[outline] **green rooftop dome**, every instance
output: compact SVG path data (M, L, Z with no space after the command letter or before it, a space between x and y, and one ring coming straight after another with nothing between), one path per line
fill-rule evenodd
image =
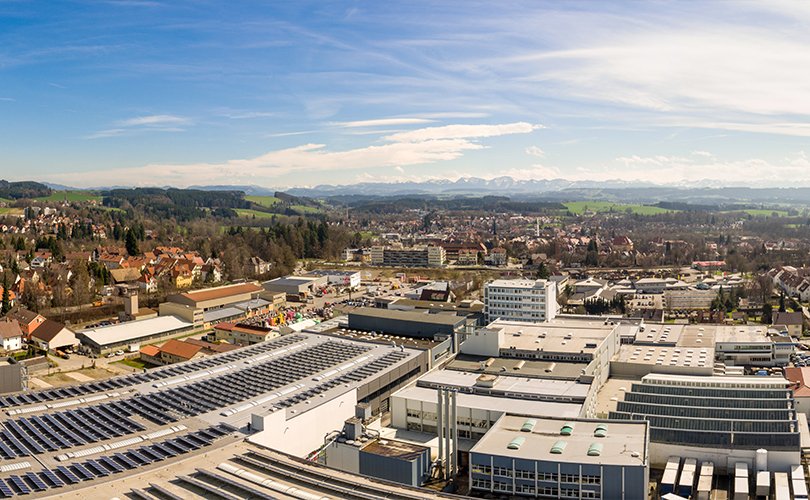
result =
M562 454L565 449L567 445L567 441L558 440L552 447L550 451L550 453L555 454Z

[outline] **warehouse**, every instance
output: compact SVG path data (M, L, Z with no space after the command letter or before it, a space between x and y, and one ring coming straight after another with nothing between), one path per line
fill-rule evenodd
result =
M141 343L157 340L195 329L194 324L174 316L160 316L156 318L122 323L110 326L85 330L77 334L84 345L90 348L93 353L101 355L118 350L133 352L139 351Z
M331 285L354 288L359 287L361 283L361 273L357 271L327 270L316 270L308 272L308 276L317 277L327 277L327 283Z
M376 331L396 335L419 338L434 338L438 335L451 337L458 333L464 332L467 319L463 316L459 316L453 313L435 313L412 311L387 310L376 308L358 308L349 312L349 328L365 331Z
M318 289L326 286L328 281L326 276L288 276L286 277L278 278L262 283L263 290L266 292L281 292L286 294L287 300L294 300L298 301L305 300Z
M263 288L255 283L244 283L206 289L169 296L167 302L160 304L159 309L160 316L177 316L196 325L208 324L245 317L254 314L269 312L271 303L258 297Z

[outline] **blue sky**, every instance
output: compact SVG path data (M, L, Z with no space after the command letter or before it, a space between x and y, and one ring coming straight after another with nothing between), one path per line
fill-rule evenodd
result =
M810 3L789 1L724 2L313 2L112 0L47 2L0 0L0 177L43 180L77 186L251 184L274 187L509 175L524 179L620 180L709 185L810 185Z

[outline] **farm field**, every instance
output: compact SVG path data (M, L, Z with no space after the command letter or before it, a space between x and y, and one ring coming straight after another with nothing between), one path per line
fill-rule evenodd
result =
M612 212L620 212L624 213L629 210L631 213L641 215L655 215L674 212L674 210L667 209L655 206L636 204L623 204L610 202L594 201L579 201L577 202L567 202L562 204L571 212L575 214L580 215L588 211L599 213Z

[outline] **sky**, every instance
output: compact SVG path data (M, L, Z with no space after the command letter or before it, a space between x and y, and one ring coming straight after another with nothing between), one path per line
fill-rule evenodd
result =
M140 0L53 1L0 0L0 177L12 180L38 180L78 187L241 185L278 187L510 176L519 179L615 180L684 185L810 186L810 3L790 0L701 2L651 1L635 2L465 1L307 2Z

